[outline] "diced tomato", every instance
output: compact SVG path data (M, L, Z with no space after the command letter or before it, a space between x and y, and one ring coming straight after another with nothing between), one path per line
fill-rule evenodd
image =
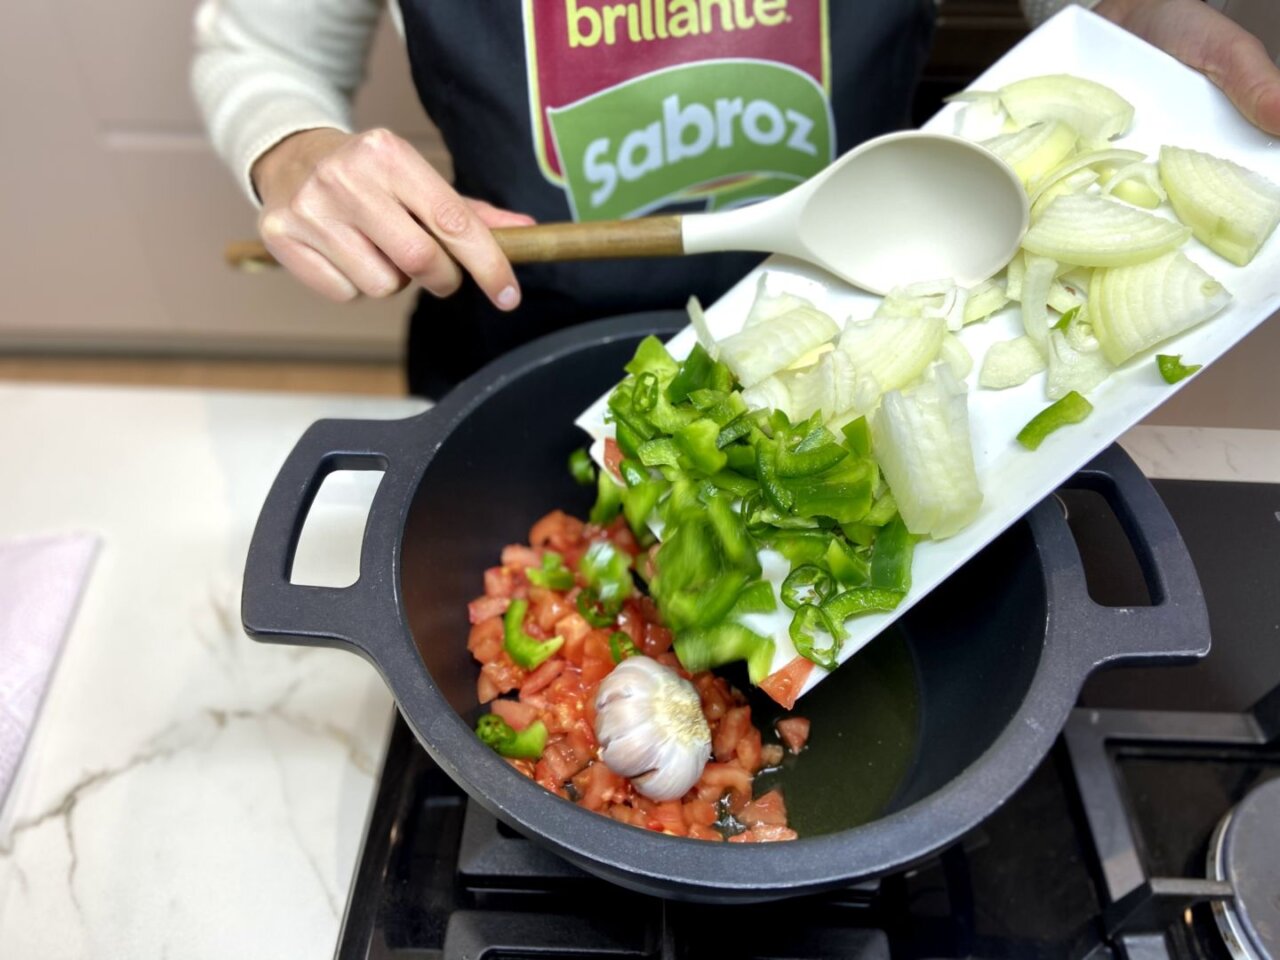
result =
M486 569L484 575L485 595L492 597L501 597L510 598L515 597L522 586L527 586L527 581L522 575L507 567L499 566Z
M656 657L670 650L673 642L673 635L671 631L657 623L646 622L644 626L643 645L643 652L650 657Z
M739 740L751 725L749 707L735 707L728 710L716 726L712 741L713 753L717 762L726 762L734 756Z
M690 838L712 841L724 841L722 835L717 831L710 827L699 824L692 824L687 831Z
M669 668L685 679L689 679L691 675L685 669L673 652L668 651L653 658L656 662L660 663Z
M612 664L612 654L609 640L611 632L609 629L592 629L587 635L584 642L584 659L596 659L608 661Z
M703 711L709 722L714 722L721 719L729 708L730 702L727 683L710 672L702 672L695 676L694 683L700 694Z
M596 685L610 673L615 665L611 659L603 660L593 657L586 657L583 662L582 673L583 683L592 686Z
M472 626L468 640L468 649L479 662L484 663L497 659L502 653L504 645L504 629L502 619L497 617L481 621Z
M525 701L529 697L537 694L551 684L563 671L567 665L565 660L553 656L529 674L520 688L520 698Z
M636 648L641 648L643 643L644 627L643 620L637 605L629 600L623 607L618 616L617 623L617 629L627 634Z
M596 761L573 777L573 782L579 797L578 803L590 810L603 811L609 803L619 802L625 799L629 789L628 780L612 772L603 762Z
M606 468L621 483L622 477L620 471L620 464L624 456L616 441L611 437L605 439L604 448L604 460Z
M484 595L468 603L468 612L470 623L477 624L488 619L502 617L512 600L507 597Z
M710 802L697 797L692 797L683 802L683 814L686 822L691 828L695 825L709 826L715 823L717 815L714 805Z
M549 635L553 634L557 622L573 611L573 607L566 602L564 594L543 588L531 587L529 593L532 617L539 627Z
M563 553L566 548L582 538L585 525L582 521L556 509L538 520L531 529L529 539L532 546L536 548L549 546L553 549Z
M760 770L762 763L762 745L760 731L753 726L748 726L742 737L738 740L735 750L736 760L753 775Z
M784 826L763 824L759 826L753 827L742 833L729 838L730 842L753 843L783 841L796 839L797 835L795 831Z
M739 766L726 763L713 762L707 764L700 779L700 784L719 791L716 795L716 800L727 791L740 796L744 805L751 797L751 776Z
M775 788L746 804L739 817L741 821L749 826L757 826L761 824L779 825L786 826L787 818L785 805L781 792Z
M503 566L508 568L523 569L531 567L539 567L541 563L541 556L538 550L521 544L511 544L503 548L501 556L501 562Z
M538 719L539 711L537 707L525 702L504 698L492 700L490 705L491 711L502 719L515 730L522 730Z
M768 768L775 767L782 763L784 756L784 751L782 746L778 744L767 744L762 746L761 753L761 765Z
M684 819L681 802L677 799L656 804L650 814L650 824L658 824L657 829L663 832L681 836L687 834L687 826Z
M640 546L629 526L624 516L620 514L606 529L609 538L617 548L634 557L638 556L641 552Z
M798 754L806 744L809 734L810 722L807 718L799 717L789 717L776 722L777 733L792 754Z
M506 655L502 654L499 658L486 662L482 668L482 674L488 674L500 693L506 693L520 686L523 681L526 671L511 662Z
M569 781L576 773L585 768L592 758L580 751L566 739L554 739L546 745L539 766L546 762L550 775L560 784Z
M765 678L758 687L787 710L792 708L802 688L814 666L813 662L798 656L781 669Z
M526 759L516 758L507 758L507 762L519 772L528 777L533 779L536 765L534 761Z
M591 628L585 619L576 612L572 612L554 624L554 633L564 638L564 644L559 652L564 659L578 666L582 665L585 639Z
M477 680L477 699L479 703L484 704L492 701L499 696L499 691L496 683L490 675L482 671Z

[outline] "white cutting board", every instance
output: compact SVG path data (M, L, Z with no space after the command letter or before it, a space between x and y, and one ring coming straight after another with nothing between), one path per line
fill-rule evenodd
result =
M839 656L842 664L1085 464L1192 379L1170 386L1158 375L1154 353L1181 353L1185 363L1209 365L1280 308L1280 235L1273 235L1249 267L1237 268L1192 239L1182 250L1233 293L1233 304L1212 320L1128 362L1088 396L1095 410L1084 422L1055 432L1033 453L1015 442L1016 433L1047 404L1042 373L1020 387L998 391L979 388L976 381L989 344L1023 334L1016 304L982 323L966 326L958 335L976 362L969 378L969 407L974 458L985 501L975 521L957 536L941 541L922 541L916 546L912 588L895 612L856 617L846 622L849 636ZM1163 144L1193 148L1231 159L1280 184L1280 145L1244 120L1221 92L1203 76L1099 16L1072 5L1041 26L976 80L972 89L992 90L1025 77L1067 72L1109 85L1136 107L1132 130L1113 145L1144 151L1153 160ZM706 311L710 330L718 340L740 329L764 271L769 290L790 292L809 299L841 323L870 317L880 299L848 287L821 270L776 256L748 275ZM593 437L596 454L612 428L604 423L607 398L600 398L576 422ZM960 133L960 103L940 110L923 128L940 133ZM772 669L779 670L796 657L784 626L774 633L777 648ZM688 327L667 344L674 357L682 359L697 341ZM812 689L828 672L815 667L804 689ZM850 230L874 230L874 224L850 223ZM1174 220L1167 203L1157 212Z

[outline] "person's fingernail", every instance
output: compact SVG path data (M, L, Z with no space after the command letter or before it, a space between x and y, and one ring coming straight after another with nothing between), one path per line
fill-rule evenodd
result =
M515 286L507 286L498 294L497 301L498 306L505 310L511 310L519 303L519 294Z

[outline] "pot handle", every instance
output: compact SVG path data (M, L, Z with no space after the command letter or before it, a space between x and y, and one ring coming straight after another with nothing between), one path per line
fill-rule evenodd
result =
M408 447L421 451L425 441L404 426L410 420L320 420L307 429L283 463L267 495L251 539L245 565L241 611L244 630L257 641L350 648L371 660L364 639L393 636L404 631L399 616L399 591L394 562L387 562L399 540L404 521L400 512L408 498L418 464ZM341 588L294 584L290 580L297 544L311 505L325 477L336 470L379 470L384 472L371 503L362 540L359 575L355 583Z
M1174 662L1206 656L1210 643L1208 614L1196 569L1170 513L1152 485L1122 448L1114 444L1079 471L1064 487L1089 489L1105 497L1131 544L1150 593L1151 606L1106 607L1090 598L1079 552L1061 508L1052 498L1041 503L1028 517L1038 541L1046 547L1044 555L1049 561L1051 616L1064 618L1072 625L1073 645L1090 668L1132 660Z

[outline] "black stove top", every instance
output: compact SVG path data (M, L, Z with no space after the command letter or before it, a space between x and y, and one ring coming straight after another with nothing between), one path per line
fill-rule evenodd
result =
M430 760L397 716L336 953L341 958L524 958L531 957L740 958L1011 958L1015 960L1278 960L1271 920L1280 909L1280 866L1269 854L1280 842L1280 716L1280 485L1161 481L1155 485L1170 508L1197 565L1210 610L1213 652L1194 666L1115 669L1093 676L1054 751L1018 793L970 835L922 867L827 894L765 905L712 907L647 898L592 878L505 828L466 797ZM1141 572L1116 519L1101 497L1083 490L1061 494L1084 559L1091 594L1100 604L1131 605L1149 602Z

